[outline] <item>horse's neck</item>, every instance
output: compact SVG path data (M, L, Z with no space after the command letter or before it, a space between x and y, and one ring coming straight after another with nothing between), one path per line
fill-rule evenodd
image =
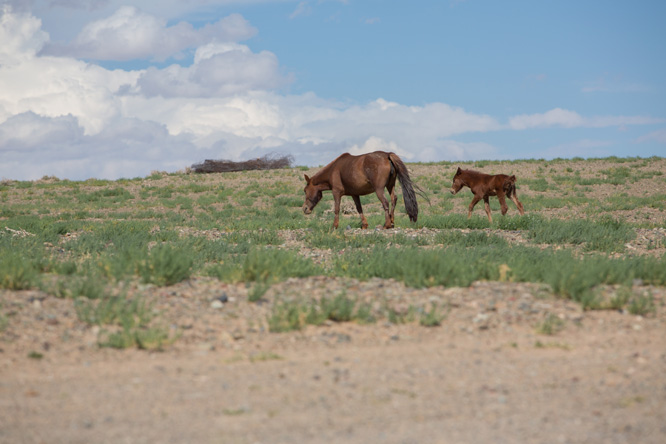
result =
M311 180L313 184L317 186L323 190L331 189L331 176L332 168L328 165L314 175Z

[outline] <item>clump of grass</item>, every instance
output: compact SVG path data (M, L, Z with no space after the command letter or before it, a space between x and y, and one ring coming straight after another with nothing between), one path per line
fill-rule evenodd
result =
M255 283L251 288L248 293L248 302L257 302L261 300L270 287L269 283L262 281Z
M611 217L606 217L596 221L579 219L575 220L546 219L542 218L531 225L527 234L529 238L536 243L553 244L572 244L577 245L584 244L584 249L588 251L617 252L624 251L625 244L635 237L635 233L629 226L618 220Z
M537 324L536 329L536 333L544 335L553 335L561 331L564 327L564 321L557 316L551 313L549 313L542 321Z
M336 322L347 322L352 321L357 301L355 298L347 296L345 292L343 292L331 298L325 298L320 302L322 310L326 319Z
M303 304L295 302L281 302L273 305L271 312L267 319L269 331L271 332L278 333L300 330L306 325L307 309Z
M98 343L101 347L124 348L137 347L143 349L159 349L176 339L171 338L167 328L150 325L155 316L151 306L147 305L144 300L138 297L128 298L120 294L119 296L109 296L96 301L85 299L78 299L75 303L76 312L79 319L91 325L112 326L112 330L101 330Z
M415 320L417 315L417 311L414 306L410 305L406 310L402 310L394 308L387 308L387 317L389 322L393 324L402 324L409 323Z
M244 280L251 282L261 282L269 284L283 280L290 277L307 277L315 275L322 274L322 271L311 261L302 257L295 252L286 250L272 249L255 249L250 250L243 265L242 276Z
M144 283L152 283L159 286L173 285L189 278L192 272L193 258L188 252L181 249L177 249L167 244L163 244L155 247L151 250L147 258L139 264L139 272Z
M427 327L431 327L440 326L442 322L446 317L445 313L441 312L439 306L434 303L431 306L430 310L424 310L421 314L419 320L420 325Z
M313 299L306 301L279 301L274 304L268 319L269 331L274 332L283 332L300 330L307 325L322 325L325 321L342 322L358 322L362 324L374 323L376 319L372 312L372 308L367 304L358 304L357 298L350 297L344 291L332 297L324 297L319 300Z
M628 309L631 314L645 316L656 312L656 306L652 294L648 293L649 294L634 295L630 300L628 305Z
M80 298L93 299L104 299L108 294L105 281L96 273L89 272L85 275L64 279L59 279L53 289L53 294L59 297L64 297L76 299Z
M34 261L24 256L18 252L2 251L2 256L0 256L0 288L12 290L19 290L32 288L37 284L38 276L38 269Z

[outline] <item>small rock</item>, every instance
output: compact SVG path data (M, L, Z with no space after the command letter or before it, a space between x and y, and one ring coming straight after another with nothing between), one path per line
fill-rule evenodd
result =
M214 309L220 309L224 307L224 303L217 299L216 299L212 301L210 307Z

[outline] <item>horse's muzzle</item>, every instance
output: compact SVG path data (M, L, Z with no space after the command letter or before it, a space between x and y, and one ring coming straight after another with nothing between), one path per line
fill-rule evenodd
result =
M308 215L312 213L312 209L307 207L307 205L306 207L304 204L303 209L304 214Z

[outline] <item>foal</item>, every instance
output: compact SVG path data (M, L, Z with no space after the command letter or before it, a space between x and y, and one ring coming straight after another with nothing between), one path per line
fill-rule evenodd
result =
M462 170L459 166L454 177L452 186L450 190L452 194L456 194L465 186L469 187L474 195L474 197L468 208L468 218L471 217L472 211L475 205L483 198L485 205L485 209L489 222L492 222L489 200L489 196L497 196L500 202L502 215L505 215L508 210L505 197L509 197L516 205L521 215L525 215L522 203L517 198L515 185L516 179L515 175L509 176L503 174L491 175L471 170Z

